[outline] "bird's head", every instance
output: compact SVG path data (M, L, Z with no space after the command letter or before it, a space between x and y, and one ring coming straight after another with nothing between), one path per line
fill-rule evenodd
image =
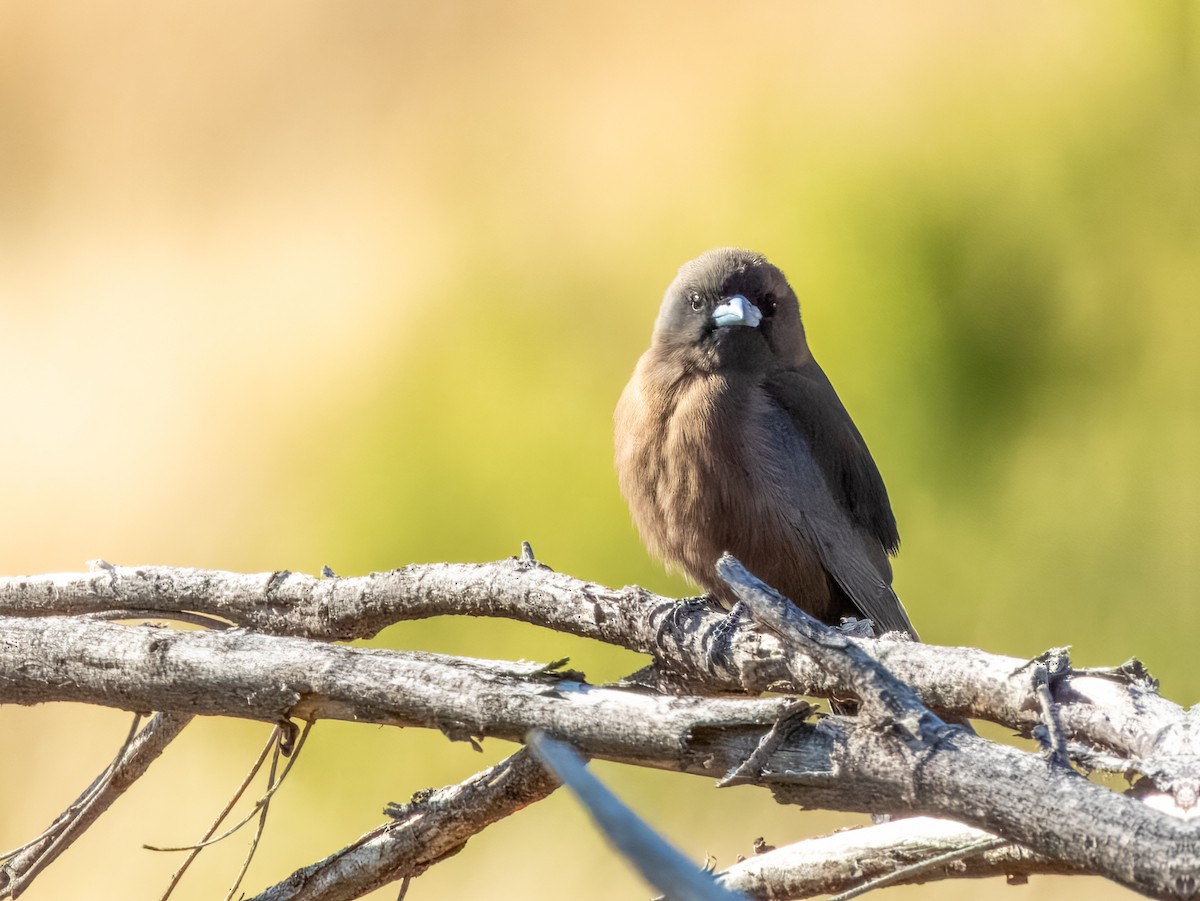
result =
M654 330L653 343L663 351L686 358L691 365L702 370L731 370L768 371L777 366L798 366L809 357L796 296L781 271L759 255L741 249L723 248L709 251L682 266L666 292Z

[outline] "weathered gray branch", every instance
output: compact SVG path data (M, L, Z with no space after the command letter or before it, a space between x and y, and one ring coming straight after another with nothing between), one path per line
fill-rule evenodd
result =
M755 899L805 898L849 890L876 878L892 876L912 867L911 874L888 880L890 885L919 883L949 878L978 878L991 877L1022 878L1034 875L1081 873L1068 863L1039 857L1022 846L1007 844L946 862L931 869L924 865L936 858L946 857L994 838L989 832L943 819L914 817L844 831L764 851L733 865L719 874L723 883Z
M430 792L390 812L393 819L325 859L300 870L255 897L252 901L343 901L355 898L398 879L416 877L434 864L457 853L469 838L490 825L549 795L559 782L524 748L503 761L458 784Z
M787 703L785 699L675 697L589 685L535 665L469 659L417 652L344 647L309 640L244 631L188 632L153 626L129 626L70 618L24 619L0 618L0 703L32 704L67 700L137 711L159 709L196 715L228 716L274 723L289 719L326 719L440 729L452 738L493 737L518 742L537 726L566 737L590 754L683 770L680 737L692 731L728 726L754 733L772 722ZM719 775L724 771L709 767L699 771Z
M1196 806L1198 770L1193 717L1162 697L1137 666L1105 673L1044 672L1036 685L1029 662L976 651L822 632L800 638L759 610L783 638L757 629L740 628L714 668L711 643L725 616L701 603L678 603L635 589L614 590L562 576L526 558L482 565L429 565L353 579L98 566L93 573L1 579L0 590L0 704L76 700L137 711L162 710L176 716L225 715L265 721L339 719L440 729L452 738L491 737L519 741L532 728L541 728L591 756L769 786L781 801L835 809L949 816L1017 844L1009 856L1046 869L1092 871L1155 897L1193 897L1200 868ZM691 687L696 696L587 685L577 675L529 665L330 645L328 640L368 636L394 621L445 614L510 617L642 651L653 656L661 683ZM999 745L941 724L925 708L971 714L1034 735L1045 714L1038 694L1051 702L1074 761L1143 774L1138 793L1159 795L1157 807L1108 790L1037 754ZM793 700L703 696L732 691L751 694L785 685L807 694L861 696L864 717L811 719ZM244 627L199 633L105 622L132 611L213 616ZM360 845L373 855L384 830ZM341 859L312 872L343 873ZM344 897L312 891L299 897ZM784 619L797 608L782 604Z
M1090 869L1145 892L1187 897L1196 892L1200 868L1200 827L1171 816L1143 818L1145 806L1135 802L1122 813L1112 802L1122 798L1092 784L1052 754L1046 760L989 743L962 729L947 726L932 716L911 688L900 681L858 643L810 617L769 586L754 578L733 558L725 554L716 569L756 618L784 638L786 662L793 669L801 652L850 684L863 702L863 725L873 718L877 727L893 733L878 767L885 772L895 758L912 757L896 768L911 775L911 799L918 812L935 812L989 830L1048 857ZM1139 845L1145 828L1155 835L1148 845ZM996 803L1000 794L1010 795L1018 804ZM775 795L785 799L790 792L780 788ZM1037 796L1024 796L1028 788L1034 788ZM994 783L976 781L987 774ZM1190 762L1194 773L1199 755Z
M181 610L218 616L258 632L333 640L371 637L396 622L442 615L488 616L509 618L651 654L661 669L684 680L693 690L759 692L788 682L799 693L826 697L852 694L853 686L809 660L785 666L778 639L751 629L738 630L719 669L709 663L714 631L724 625L724 613L700 603L683 604L637 588L612 589L561 574L527 560L515 558L486 564L424 564L355 578L321 578L284 571L249 575L207 570L97 565L92 573L0 578L0 615L36 617L133 609L159 612L164 617ZM1027 661L967 648L935 647L885 638L856 640L935 710L987 719L1027 735L1042 723ZM1134 674L1067 674L1056 687L1060 718L1068 737L1086 735L1090 743L1118 757L1143 764L1194 752L1184 710L1161 695Z
M439 728L453 737L486 736L518 741L534 727L563 738L589 755L720 778L750 756L791 702L786 699L687 698L595 687L533 667L409 652L339 647L308 640L243 631L193 632L65 618L36 619L0 619L0 702L21 703L73 700L137 710L156 708L187 714L233 716L275 722L288 718L331 719ZM1053 770L1038 756L957 731L932 741L845 718L828 718L797 730L768 757L759 778L782 800L830 809L945 814L1153 895L1172 897L1180 880L1196 872L1196 827L1067 772Z

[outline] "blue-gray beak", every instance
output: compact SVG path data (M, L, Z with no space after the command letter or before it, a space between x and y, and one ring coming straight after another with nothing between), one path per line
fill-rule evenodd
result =
M738 325L753 327L757 327L763 318L759 309L742 295L733 295L713 310L712 318L718 327Z

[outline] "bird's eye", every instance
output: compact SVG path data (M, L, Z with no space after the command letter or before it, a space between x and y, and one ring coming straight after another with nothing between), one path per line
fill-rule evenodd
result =
M691 308L694 312L700 312L703 308L703 302L701 296L697 293L693 293L689 296Z
M775 312L777 305L777 301L776 296L772 293L767 293L762 297L761 311L764 316L770 316Z

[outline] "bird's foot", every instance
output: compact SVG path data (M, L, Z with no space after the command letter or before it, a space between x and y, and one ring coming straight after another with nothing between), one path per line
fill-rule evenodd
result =
M694 625L693 621L698 613L709 608L712 602L706 595L681 599L671 604L663 614L655 633L655 644L665 651L667 635L675 635L677 644L680 640L678 637L693 629Z
M1029 661L1016 671L1014 675L1026 669L1030 670L1032 686L1041 711L1041 723L1032 730L1034 738L1038 740L1047 754L1051 767L1071 769L1066 734L1059 719L1057 703L1054 697L1057 687L1072 673L1068 648L1053 648Z
M873 621L867 618L858 618L850 616L842 618L839 624L835 628L840 633L851 637L874 638L877 634L876 628Z
M706 662L711 670L721 669L728 670L732 668L732 641L743 620L744 604L738 601L729 611L725 618L712 629L706 655Z

